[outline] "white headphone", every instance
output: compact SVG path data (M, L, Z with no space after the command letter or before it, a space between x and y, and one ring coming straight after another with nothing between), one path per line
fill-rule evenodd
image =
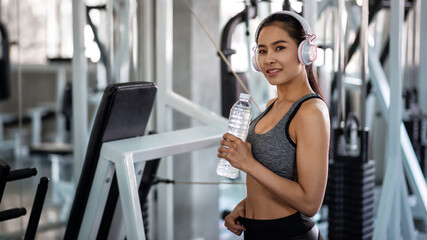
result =
M310 27L304 18L297 14L293 12L289 11L280 11L271 14L263 20L259 25L255 33L256 39L259 35L260 28L264 23L268 19L273 15L280 14L288 15L293 17L299 21L303 28L306 35L306 39L301 42L298 47L298 58L301 63L307 66L311 64L316 59L317 55L317 47L311 42L317 37L312 32ZM252 58L252 65L255 71L262 72L258 62L258 47L253 47L254 55Z

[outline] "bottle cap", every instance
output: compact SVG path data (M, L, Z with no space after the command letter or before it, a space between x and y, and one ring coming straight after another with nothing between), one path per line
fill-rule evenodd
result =
M249 100L250 100L250 95L249 94L241 93L240 94L240 99Z

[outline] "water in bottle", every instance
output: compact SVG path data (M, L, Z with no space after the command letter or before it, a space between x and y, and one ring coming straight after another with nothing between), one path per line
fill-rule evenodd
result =
M229 133L245 141L247 136L252 116L252 113L250 101L250 95L242 93L241 92L239 100L235 103L231 109L229 118L228 123L228 133ZM239 173L239 169L234 168L227 160L220 158L217 167L217 173L218 175L233 179L237 178Z

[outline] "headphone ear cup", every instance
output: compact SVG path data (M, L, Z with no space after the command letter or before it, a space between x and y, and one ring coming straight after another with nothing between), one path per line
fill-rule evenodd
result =
M258 64L257 58L257 54L255 52L254 55L252 57L252 66L255 71L260 72L261 72L261 70Z
M310 61L309 63L309 58L307 63L307 59L305 57L305 52L307 44L307 40L303 40L299 45L298 50L298 58L300 62L301 63L305 65L308 65L312 63Z
M312 64L313 62L317 57L317 49L315 45L311 44L311 41L309 40L305 40L301 42L298 48L298 58L300 62L301 63L307 66L308 65Z

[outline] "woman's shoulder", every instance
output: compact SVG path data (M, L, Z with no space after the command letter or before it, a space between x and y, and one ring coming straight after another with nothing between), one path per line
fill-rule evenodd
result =
M304 102L300 107L300 108L295 116L297 119L305 121L309 120L313 120L317 121L322 119L325 120L329 121L329 112L327 104L321 99L319 98L313 98Z
M313 98L303 103L294 118L294 132L295 130L297 144L302 142L307 143L304 139L311 139L307 142L320 141L327 140L329 143L330 127L330 118L328 108L325 102L321 99L317 98Z

